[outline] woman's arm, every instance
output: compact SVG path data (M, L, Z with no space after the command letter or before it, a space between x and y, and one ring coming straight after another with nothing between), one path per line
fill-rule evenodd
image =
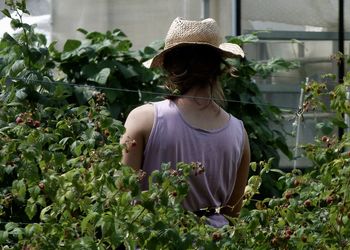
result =
M135 170L139 170L142 165L143 155L144 149L148 139L150 133L152 129L154 117L154 110L153 105L147 104L134 109L131 111L126 120L124 126L126 130L124 134L121 138L120 143L125 145L125 148L123 152L122 163L133 168Z
M249 172L250 156L250 149L248 137L246 131L244 131L245 135L245 139L243 153L241 161L239 168L237 172L236 182L234 188L234 189L228 202L227 207L222 208L221 211L222 213L231 217L237 217L239 214L242 204L244 192L247 182Z

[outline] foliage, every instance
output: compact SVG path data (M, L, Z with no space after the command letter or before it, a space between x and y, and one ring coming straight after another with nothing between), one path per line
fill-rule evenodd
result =
M0 105L2 126L0 131L1 159L1 194L0 198L1 214L1 225L0 242L16 248L37 249L52 249L56 247L71 249L83 248L90 249L105 249L109 247L116 248L123 245L133 248L137 245L147 249L155 249L160 246L188 248L195 240L198 245L213 244L203 222L201 228L193 214L185 214L181 206L181 201L187 193L186 178L192 173L194 166L178 164L178 170L171 170L168 166L164 166L162 171L153 171L149 190L141 192L138 182L144 177L144 172L135 173L131 168L120 165L121 154L123 146L117 143L124 128L120 122L111 118L106 108L91 101L89 106L79 106L67 105L59 108L39 105L28 100L19 100L14 93L9 96L2 96ZM187 232L187 224L194 229Z
M151 175L149 190L141 191L138 182L145 177L143 172L137 172L120 164L121 151L133 146L132 142L125 145L119 145L119 138L124 130L121 122L111 115L107 93L96 92L89 98L79 100L85 105L75 104L78 94L74 86L53 82L56 66L60 68L73 84L85 82L97 87L101 78L109 70L104 84L108 84L109 78L121 73L116 66L102 72L103 68L93 77L82 74L77 82L66 66L74 60L80 64L77 48L62 52L45 48L45 40L33 32L33 27L23 24L20 18L12 17L9 10L3 10L4 14L11 17L15 27L20 27L24 31L13 36L6 35L0 42L1 93L0 98L0 245L5 249L116 249L120 247L148 249L348 249L350 242L350 197L349 192L350 158L348 152L350 138L342 121L342 114L349 114L349 104L346 98L350 82L350 72L344 80L344 84L330 91L321 83L314 82L304 88L307 95L304 112L316 109L324 97L329 96L331 100L331 107L335 114L333 119L317 126L323 134L312 144L304 146L305 153L315 165L307 171L294 170L289 173L279 172L278 186L283 189L283 195L254 201L265 177L276 171L273 159L251 163L252 172L257 174L251 176L245 191L244 206L239 218L228 218L232 225L221 228L214 228L205 224L205 219L183 210L181 205L188 188L186 180L198 170L196 164L178 164L177 169L170 169L167 164ZM250 79L255 71L253 62L243 61L241 65L233 61L243 74L234 79L223 79L226 93L230 98L246 102L239 107L244 113L251 113L265 125L255 135L254 119L244 117L251 139L266 134L276 138L280 135L267 130L268 121L278 117L279 112L272 107L262 105L260 94ZM122 62L129 59L136 68L142 67L131 56L130 52L121 52L122 56L118 57L113 44L98 51L94 38L103 36L102 40L124 39L117 31L106 34L94 34L87 38L96 50L96 63L103 50L107 50ZM12 10L25 12L25 2L7 0L7 4ZM149 49L139 53L145 61L157 50ZM340 125L345 129L342 139L332 133ZM268 138L263 137L266 148L280 147ZM142 86L142 81L135 76L136 86ZM157 81L158 73L152 72L152 81ZM69 42L66 49L79 43ZM233 105L239 105L229 103L227 107L233 111ZM68 58L62 56L67 51ZM263 157L274 155L267 153ZM252 149L258 151L258 147Z
M149 93L153 92L164 92L157 85L160 75L144 67L140 61L148 58L155 54L157 48L162 45L154 43L153 48L149 46L138 53L130 51L131 43L127 38L123 32L117 29L112 32L108 31L104 34L99 32L88 32L82 29L78 29L86 36L84 40L67 40L64 45L62 53L51 46L51 52L56 63L63 76L61 80L74 84L85 84L98 86L101 92L105 94L107 103L114 117L123 120L131 108L151 100L156 96ZM76 87L76 95L78 103L85 104L93 95L95 92L91 89ZM140 56L139 60L135 56Z
M277 169L280 157L279 150L291 159L293 155L286 144L285 137L282 133L283 129L281 124L282 118L282 113L279 108L268 103L264 100L258 87L252 79L257 74L261 75L265 77L274 72L282 70L287 70L292 69L298 66L295 62L288 62L282 59L272 59L266 62L259 62L251 61L247 59L240 60L242 61L234 60L227 61L237 70L237 77L232 77L226 74L222 79L223 87L227 99L235 101L227 103L227 110L234 115L243 121L248 134L252 155L252 160L257 162L273 158L272 166ZM275 181L280 176L277 170L264 176L262 190L263 196L270 196L280 194L280 191L276 188ZM245 44L258 41L258 38L252 34L235 37L227 37L228 42L234 42L242 46ZM273 123L277 129L271 129Z
M121 122L113 118L106 107L105 93L94 94L85 105L70 104L76 90L70 86L51 84L50 57L44 57L38 61L29 51L33 51L36 42L32 27L21 26L27 34L19 33L13 38L7 34L1 42L2 69L0 104L0 231L0 243L3 247L18 249L52 249L56 248L73 249L115 249L123 245L132 249L136 246L153 250L162 247L174 248L178 246L185 249L193 245L215 247L211 233L215 230L207 227L192 214L183 212L181 202L187 192L186 178L194 171L195 166L179 164L177 170L171 170L166 164L162 170L152 173L149 191L141 191L138 183L144 176L144 172L135 173L131 168L120 165L122 150L133 145L119 145L119 139L124 130ZM25 3L10 1L10 7L17 10L25 9ZM16 71L14 65L22 62L21 67ZM188 227L194 228L189 232Z

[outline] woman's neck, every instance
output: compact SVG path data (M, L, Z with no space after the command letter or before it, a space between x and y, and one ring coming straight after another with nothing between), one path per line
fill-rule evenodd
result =
M211 92L209 87L207 88L195 88L191 89L185 93L185 94L178 98L177 99L176 103L182 106L186 106L201 110L209 108L214 108L217 112L218 108L220 110L219 106L212 100L212 97Z

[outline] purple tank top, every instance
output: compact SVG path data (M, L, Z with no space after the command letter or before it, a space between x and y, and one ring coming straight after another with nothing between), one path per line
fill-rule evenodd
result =
M142 169L148 173L160 168L161 164L170 162L172 166L176 166L177 161L186 163L199 162L204 166L205 170L203 174L190 176L189 181L190 191L183 204L184 208L190 211L196 211L202 208L207 208L220 207L226 205L234 188L237 170L241 161L244 140L243 127L243 123L231 115L228 123L222 128L209 131L193 127L184 120L178 108L175 103L168 100L153 103L155 110L155 115L153 127L144 151L144 160ZM209 223L217 228L229 223L223 215L215 214L208 218ZM146 178L142 184L144 189L147 188Z

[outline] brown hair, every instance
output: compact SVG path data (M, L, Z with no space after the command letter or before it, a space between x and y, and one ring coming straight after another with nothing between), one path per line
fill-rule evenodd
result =
M167 79L165 86L174 94L167 97L169 99L173 99L177 98L177 95L182 95L194 87L202 88L210 86L211 96L215 102L221 106L224 106L224 94L221 86L217 78L223 73L221 66L224 61L217 50L205 45L188 45L186 46L181 46L173 49L166 53L164 57L164 68L167 74Z

